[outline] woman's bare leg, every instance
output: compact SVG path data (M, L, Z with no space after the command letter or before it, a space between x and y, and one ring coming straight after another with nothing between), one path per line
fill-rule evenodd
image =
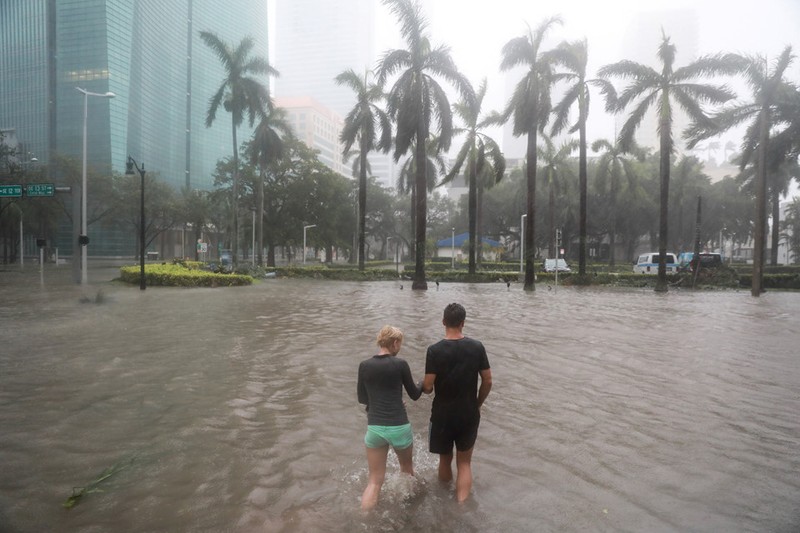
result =
M386 462L388 454L388 445L380 448L366 448L369 471L369 477L367 486L362 495L361 506L362 510L367 510L373 508L377 503L381 488L384 481L386 468Z
M405 449L399 450L395 449L395 453L397 454L401 472L414 476L413 465L413 444Z

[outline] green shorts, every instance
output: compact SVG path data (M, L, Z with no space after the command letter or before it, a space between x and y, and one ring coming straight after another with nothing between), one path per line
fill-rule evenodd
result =
M367 431L364 438L364 442L368 448L378 448L390 445L394 448L400 450L407 448L413 444L413 434L411 428L411 423L402 425L392 426L368 425Z

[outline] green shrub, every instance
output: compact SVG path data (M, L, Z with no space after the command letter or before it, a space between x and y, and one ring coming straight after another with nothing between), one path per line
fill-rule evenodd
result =
M207 287L234 286L249 285L255 280L250 276L237 274L223 274L199 270L199 268L188 268L180 264L151 264L145 266L145 277L147 286ZM138 284L140 279L140 266L120 267L120 279L127 283Z

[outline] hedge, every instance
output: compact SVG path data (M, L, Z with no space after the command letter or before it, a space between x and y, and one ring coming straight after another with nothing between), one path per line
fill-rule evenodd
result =
M147 286L209 287L234 286L250 285L255 281L253 277L246 275L217 273L201 270L193 265L189 267L178 264L169 264L163 263L145 265L145 277ZM138 284L140 280L140 266L120 267L121 281L133 284Z

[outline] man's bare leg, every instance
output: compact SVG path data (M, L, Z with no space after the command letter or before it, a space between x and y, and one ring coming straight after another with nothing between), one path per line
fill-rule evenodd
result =
M472 483L471 460L473 448L468 449L470 450L456 452L456 465L457 469L456 492L456 498L459 503L464 502L469 496L471 489Z
M452 463L453 457L452 453L450 454L439 454L439 458L438 477L439 481L444 483L449 482L453 479L452 468Z
M369 477L367 486L362 495L361 506L362 510L367 510L373 508L377 503L381 488L384 481L386 468L386 462L389 448L388 445L380 448L366 448L369 471Z

